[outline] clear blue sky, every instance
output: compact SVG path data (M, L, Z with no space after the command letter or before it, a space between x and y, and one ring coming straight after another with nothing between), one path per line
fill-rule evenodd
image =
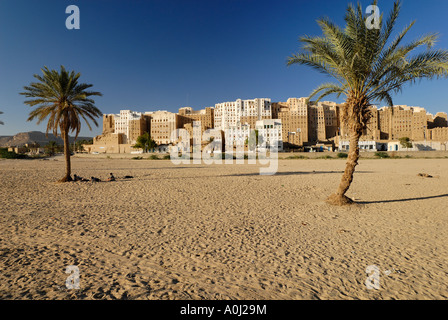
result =
M40 73L40 67L58 68L61 64L82 74L81 81L94 84L94 88L105 95L96 99L96 104L103 113L118 113L120 109L147 111L162 109L172 111L187 105L196 109L212 106L219 102L264 97L283 102L289 97L308 96L312 89L328 79L311 69L297 66L286 67L286 58L299 49L298 37L305 34L320 35L315 19L326 15L341 25L347 4L356 1L338 0L280 0L274 1L252 0L72 0L0 0L0 111L4 112L0 118L6 125L0 127L0 136L35 130L45 131L45 125L38 126L26 120L31 108L23 104L24 97L19 95L25 85L33 81L33 74ZM441 37L438 47L448 49L448 0L405 0L397 31L414 19L418 21L409 34L408 40L432 31L440 32ZM395 98L395 103L424 107L431 112L448 111L448 79L433 81L425 81L406 90ZM66 7L72 4L79 6L81 14L81 30L66 30ZM390 12L392 0L379 0L379 6L382 11ZM83 124L82 136L93 136L100 133L100 127L91 131ZM365 8L371 1L361 1Z

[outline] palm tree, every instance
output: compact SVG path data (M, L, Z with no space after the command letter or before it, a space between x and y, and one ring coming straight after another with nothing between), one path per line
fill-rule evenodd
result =
M54 156L56 153L58 149L58 146L56 141L49 141L47 145L45 146L46 152L47 152L49 156Z
M136 148L143 149L144 154L145 153L157 147L157 143L151 138L149 132L145 132L145 133L137 138L136 142L137 143L131 147Z
M0 120L0 125L4 125L5 124L1 121ZM0 111L0 114L2 114L4 113Z
M86 144L87 141L85 140L79 140L81 141L76 141L74 144L74 151L77 152L81 152L85 151L84 146L83 148L83 144Z
M346 96L345 102L340 107L342 123L348 127L350 137L348 158L345 170L336 193L331 195L327 201L332 204L341 205L354 203L345 195L353 180L353 175L359 159L359 148L358 143L364 129L371 116L369 109L373 104L382 101L393 107L392 94L401 92L405 85L412 84L418 80L437 78L448 75L448 51L432 49L439 36L435 33L426 35L407 44L402 44L403 39L415 22L411 23L393 39L391 38L402 4L397 0L387 20L380 16L380 29L369 29L366 23L367 16L363 15L362 5L358 3L357 8L353 5L349 5L345 17L346 25L344 29L334 24L327 18L322 18L317 21L324 35L320 37L303 36L299 39L302 44L302 51L288 58L288 65L296 64L309 66L335 79L338 83L326 83L321 85L311 93L310 98L318 95L317 101L331 94ZM418 47L420 52L414 52Z
M101 92L86 91L93 86L92 84L78 83L81 73L69 72L62 65L59 72L56 70L51 70L45 67L42 70L43 75L33 75L39 82L34 82L29 85L24 87L25 91L20 94L32 99L23 102L32 107L37 106L37 108L30 112L27 122L37 118L37 125L49 116L46 133L48 134L49 130L53 130L53 134L57 137L59 128L64 144L64 152L66 163L66 174L59 182L64 182L71 181L71 168L70 157L69 132L75 131L75 139L77 138L81 128L81 118L85 121L89 129L92 129L88 120L89 118L97 127L98 124L95 118L103 115L99 109L95 107L94 102L90 97L93 96L102 96Z

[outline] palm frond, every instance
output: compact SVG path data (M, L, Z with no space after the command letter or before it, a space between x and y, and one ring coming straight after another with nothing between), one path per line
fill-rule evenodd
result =
M323 32L321 36L304 36L299 39L302 50L288 58L287 65L305 65L337 80L339 85L325 84L312 91L312 95L320 95L319 99L332 94L339 96L344 95L351 101L361 101L366 105L383 101L392 106L392 95L400 92L406 84L412 84L423 79L432 79L448 76L448 50L433 50L438 38L438 33L430 33L405 44L403 42L410 29L414 26L415 22L410 22L395 38L391 40L394 29L400 13L401 1L396 0L390 13L386 20L382 14L379 21L379 29L369 29L365 22L367 17L361 4L348 6L345 16L345 28L339 27L326 18L316 21ZM376 0L372 4L377 4Z
M318 98L316 99L316 103L320 101L325 97L334 94L338 95L336 96L338 97L343 94L347 94L346 89L347 91L347 87L345 86L332 83L326 83L319 86L315 89L312 92L309 97L310 100L312 98L319 94Z
M91 127L87 119L92 120L95 125L99 126L95 118L103 115L99 109L95 107L95 101L90 97L97 96L102 96L101 92L87 90L94 85L78 82L81 74L66 70L64 66L61 66L59 71L50 69L45 66L41 69L42 74L33 76L38 80L24 87L24 91L19 93L27 98L24 103L32 107L37 107L30 112L27 122L36 119L39 124L48 118L47 129L47 134L51 129L56 136L59 129L62 133L75 132L77 138L81 128L81 119L85 121L91 131Z

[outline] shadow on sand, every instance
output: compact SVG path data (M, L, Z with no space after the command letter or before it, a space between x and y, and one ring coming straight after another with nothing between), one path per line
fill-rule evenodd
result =
M448 194L441 194L441 195L422 197L409 198L403 199L389 200L369 201L356 201L357 204L366 204L385 203L403 202L421 200L425 200L439 198L448 197Z
M230 174L216 175L204 175L194 176L172 177L164 177L163 180L180 180L186 179L209 178L217 178L240 177L248 177L253 176L264 177L268 178L277 176L300 175L326 174L343 174L345 171L293 171L291 172L278 172L273 175L262 175L258 172L248 173ZM355 174L375 173L370 171L356 171ZM158 180L161 178L157 177L156 178L144 179L145 180ZM140 177L149 177L153 174L146 174Z
M293 171L291 172L277 172L273 175L271 176L278 176L297 175L318 174L342 174L345 172L343 171L308 171L304 172L298 171ZM219 177L227 177L234 176L232 177L245 176L260 176L260 175L259 171L254 173L248 173L236 174L222 175ZM368 171L356 171L355 174L360 173L372 173L374 172Z

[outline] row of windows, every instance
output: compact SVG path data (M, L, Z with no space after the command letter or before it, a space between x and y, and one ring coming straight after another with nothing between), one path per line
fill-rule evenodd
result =
M153 119L150 121L159 123L162 122L168 122L168 121L172 122L176 121L173 119Z

